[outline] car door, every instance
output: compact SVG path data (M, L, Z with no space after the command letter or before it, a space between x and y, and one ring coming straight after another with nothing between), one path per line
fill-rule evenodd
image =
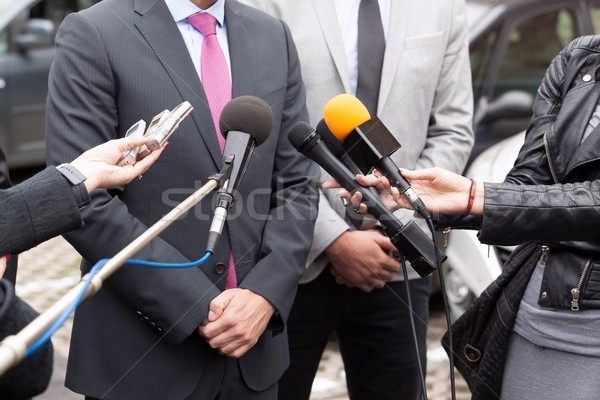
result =
M12 3L14 8L19 8L19 12L13 12L14 16L0 31L0 145L6 154L9 168L38 166L45 164L45 149L44 126L48 73L54 58L55 50L54 40L56 28L68 13L90 6L93 0L0 0Z

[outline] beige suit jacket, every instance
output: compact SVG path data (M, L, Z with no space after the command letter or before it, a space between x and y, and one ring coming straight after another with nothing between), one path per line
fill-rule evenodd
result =
M457 172L462 172L473 145L472 118L472 92L468 45L468 31L464 0L392 0L391 5L389 27L381 81L377 115L403 146L391 156L399 167L410 169L438 166ZM340 32L334 0L241 0L283 20L289 25L300 56L303 78L307 91L307 104L311 123L314 127L323 117L323 107L334 95L350 92L350 83L343 40ZM312 247L307 264L307 268L301 282L307 282L315 278L328 262L323 251L349 227L344 219L344 209L335 189L322 193ZM408 209L395 213L404 222L414 217L414 213ZM419 224L425 232L429 231L423 219ZM409 277L419 277L410 267ZM328 176L323 170L322 180Z

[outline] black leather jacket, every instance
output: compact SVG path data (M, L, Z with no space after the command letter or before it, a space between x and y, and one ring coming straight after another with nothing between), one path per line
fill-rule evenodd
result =
M468 380L473 400L487 400L499 397L506 351L522 293L538 260L546 263L539 301L541 306L567 308L574 311L600 308L600 151L600 127L595 129L582 143L583 134L600 97L600 36L586 36L574 40L553 60L540 86L534 105L534 115L518 158L503 184L486 183L484 217L441 217L437 226L480 228L479 237L484 244L522 244L513 253L511 266L477 300L471 308L476 311L490 309L490 317L484 321L473 321L479 313L467 311L453 326L454 334L467 337L464 342L474 344L484 351L480 360L457 365L469 376L469 371L476 370L477 378ZM485 335L473 335L462 328L478 324L486 324ZM454 349L459 355L463 349Z
M526 134L525 141L513 168L509 173L505 181L510 183L543 185L592 181L600 178L600 126L596 129L581 143L587 125L600 99L600 35L578 38L568 45L552 62L539 88L534 105L534 116ZM580 205L590 205L590 198L585 192L552 192L552 196L562 200L571 211L551 229L540 223L537 233L533 230L531 238L539 241L546 249L546 268L540 295L540 305L573 309L600 308L600 262L600 242L597 238L598 225L583 230L583 221L599 220L600 208L577 210ZM509 211L504 218L518 222L516 228L508 231L518 231L523 226L537 222L517 220L518 212ZM553 209L541 209L538 219L557 219ZM515 233L506 232L505 237ZM554 238L550 230L555 230Z
M585 129L600 98L600 35L576 38L553 60L539 88L534 104L534 115L525 137L525 141L514 166L505 179L507 183L538 186L519 189L503 184L487 184L483 218L442 219L439 226L476 226L480 228L479 238L484 244L518 244L534 241L543 246L548 257L540 298L540 305L577 309L600 308L600 260L600 195L600 182L591 182L600 178L600 126L581 142ZM540 185L567 184L561 187L540 186ZM579 185L574 182L588 182Z

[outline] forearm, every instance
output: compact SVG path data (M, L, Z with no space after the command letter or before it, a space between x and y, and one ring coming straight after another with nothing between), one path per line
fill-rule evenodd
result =
M597 227L600 222L600 181L558 185L512 185L504 183L485 184L486 194L480 240L485 243L504 244L509 245L534 240L552 241L565 240L593 240L600 237Z
M82 223L79 211L69 183L64 178L54 167L49 167L33 177L18 185L4 191L0 194L2 211L0 217L0 254L22 252L42 242L67 231L79 227Z

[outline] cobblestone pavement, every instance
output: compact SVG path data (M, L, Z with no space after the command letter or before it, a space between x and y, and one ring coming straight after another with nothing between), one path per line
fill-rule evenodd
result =
M78 268L80 257L65 240L59 237L50 240L30 250L19 255L19 270L17 278L17 293L40 312L45 311L79 282L79 272ZM450 400L450 373L446 354L439 344L439 340L445 331L446 325L443 314L433 304L428 332L428 355L426 384L429 400ZM312 391L311 400L347 400L343 366L334 341L325 351ZM70 337L71 318L54 335L52 339L55 349L55 367L51 384L47 391L34 400L81 400L82 397L71 392L63 386L65 369ZM456 373L456 400L469 400L470 395L465 383Z

